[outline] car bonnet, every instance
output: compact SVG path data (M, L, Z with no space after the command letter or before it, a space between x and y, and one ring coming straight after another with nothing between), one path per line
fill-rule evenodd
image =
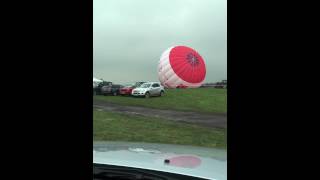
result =
M192 176L206 179L225 180L227 179L227 164L226 151L222 149L207 148L190 146L174 145L163 144L141 143L117 142L95 142L93 149L93 162L99 164L104 164L121 166L139 168L173 173ZM170 163L165 163L166 158L170 160Z

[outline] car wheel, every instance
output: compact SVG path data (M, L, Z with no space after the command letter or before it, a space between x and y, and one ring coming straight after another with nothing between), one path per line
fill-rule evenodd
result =
M113 96L117 96L117 92L113 92Z
M145 93L145 98L149 98L150 96L149 92Z
M163 96L164 94L164 92L162 90L160 93L160 96Z

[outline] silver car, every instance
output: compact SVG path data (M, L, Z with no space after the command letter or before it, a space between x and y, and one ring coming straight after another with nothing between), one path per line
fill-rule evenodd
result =
M144 83L138 87L132 90L132 96L143 96L147 98L149 98L151 96L163 96L165 91L164 92L164 87L158 82L146 82L148 83Z
M222 149L199 147L180 145L145 143L117 142L100 141L93 144L93 158L94 180L109 179L117 177L125 179L165 179L176 180L180 179L205 180L227 180L227 155L226 150Z

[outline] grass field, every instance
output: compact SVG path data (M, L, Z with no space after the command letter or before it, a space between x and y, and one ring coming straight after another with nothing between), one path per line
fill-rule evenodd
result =
M147 107L162 109L173 109L177 110L190 111L212 113L227 113L227 89L203 88L197 88L195 89L172 89L166 90L165 97L155 97L147 99L143 98L139 98L118 96L94 96L94 99L102 100L119 104L124 105L142 106Z
M94 109L93 123L94 127L94 141L101 141L105 140L110 141L121 141L144 142L155 143L178 144L200 146L209 147L226 148L226 129L220 129L210 128L175 122L163 119L155 118L151 118L133 115L128 115L110 112L100 111Z

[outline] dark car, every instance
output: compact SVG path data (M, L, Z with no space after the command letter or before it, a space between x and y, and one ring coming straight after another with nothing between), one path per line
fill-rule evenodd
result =
M104 95L111 94L115 96L119 94L120 94L120 88L124 87L121 85L115 84L111 84L113 85L103 86L101 89L101 93Z
M219 83L215 83L217 84L213 87L218 88L222 88L223 89L227 87L227 84L222 82L217 82Z
M102 94L101 89L103 86L111 86L112 84L112 82L104 81L100 83L95 87L93 87L93 95L101 95Z

